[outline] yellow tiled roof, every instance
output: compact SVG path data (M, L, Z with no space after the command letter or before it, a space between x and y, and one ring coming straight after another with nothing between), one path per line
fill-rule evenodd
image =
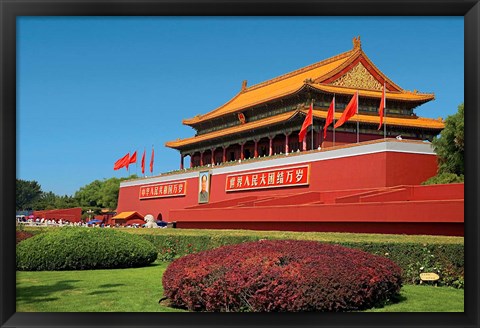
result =
M267 126L284 121L285 121L294 116L298 112L288 112L279 115L239 125L197 136L189 138L166 142L165 145L166 147L175 148L208 140L223 136L250 130L261 127Z
M414 93L403 90L377 69L360 48L354 48L354 49L275 78L246 88L242 90L228 102L214 110L203 115L198 115L192 118L183 120L182 123L188 125L192 125L218 117L230 113L234 113L259 104L293 94L298 91L307 84L320 91L343 94L353 94L356 90L348 88L324 84L322 82L340 72L361 56L370 64L371 68L379 74L395 91L387 92L387 99L423 102L434 99L434 95L430 94ZM360 96L381 98L381 91L365 90L360 90Z
M143 218L143 216L138 213L134 211L130 211L128 212L122 212L113 217L112 219L127 219L132 216L136 215Z
M310 84L312 87L321 91L338 94L353 95L357 91L359 92L359 96L377 98L381 98L382 94L382 91L359 89L357 89L339 86L329 85L323 84ZM422 102L428 101L434 99L434 94L428 94L415 92L405 91L401 92L393 92L387 91L385 95L387 103L389 99L391 100L406 100Z
M385 124L390 125L406 127L413 127L422 128L437 129L442 130L445 126L442 120L418 117L419 118L400 118L384 116L384 120ZM379 116L373 115L356 114L348 121L356 122L358 116L359 122L364 123L368 123L379 124ZM313 110L314 117L321 118L325 119L327 115L327 111L317 110ZM339 119L343 113L337 111L335 114L335 120ZM306 114L308 110L301 110Z
M166 142L165 146L172 148L177 148L197 143L202 141L211 140L220 137L250 130L257 128L264 127L286 121L296 115L298 111L293 111L256 121L251 122L217 131L189 138ZM395 118L386 116L383 121L388 125L389 125L436 129L440 130L444 128L444 124L442 121L428 118ZM358 114L359 123L368 123L379 124L379 116L375 115L370 115ZM313 110L313 117L325 119L327 115L327 110ZM335 120L339 119L342 113L336 111L335 116ZM357 117L356 113L349 121L356 121ZM299 111L306 114L308 110L306 109Z
M204 115L200 115L190 119L182 120L185 125L193 124L236 111L287 95L291 94L297 91L305 84L305 80L315 78L326 74L342 64L351 57L353 51L349 51L342 54L289 73L267 81L247 88L241 91L233 98L228 102L216 109Z

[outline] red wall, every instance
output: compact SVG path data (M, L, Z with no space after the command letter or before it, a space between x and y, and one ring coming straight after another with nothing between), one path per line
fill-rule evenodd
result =
M357 189L366 189L409 184L419 184L436 173L437 165L435 156L410 153L381 152L376 153L311 162L310 175L310 186L287 188L281 188L233 192L225 193L226 174L215 174L215 168L212 172L210 195L210 203L249 196L284 195L313 191L327 191ZM143 215L150 214L156 216L161 213L165 221L171 221L170 211L198 205L198 177L187 179L187 195L179 197L160 198L145 200L139 200L139 186L122 187L120 188L117 212L136 211ZM238 165L238 169L241 170L242 165ZM267 160L264 165L269 165Z
M448 189L457 189L455 185L440 185L436 188L438 200L404 200L396 199L391 201L387 195L380 190L378 200L371 197L369 202L355 202L354 196L349 199L353 202L347 203L340 202L327 204L313 202L320 199L320 194L314 192L294 195L290 197L281 197L268 200L264 202L258 201L251 202L246 206L232 206L228 208L222 207L220 203L218 208L203 208L199 206L195 209L174 210L170 213L176 219L178 228L207 228L271 230L313 231L338 232L395 233L463 236L464 222L464 200L457 198L459 194L454 195L455 199L441 199L443 194L449 194ZM402 189L408 192L412 189L432 188L421 186Z
M33 214L36 217L48 219L53 219L57 220L61 219L65 221L66 220L70 221L71 222L79 222L81 219L81 208L76 208L62 209L50 210L38 211L34 211Z
M463 214L464 200L437 200L431 201L383 202L338 204L308 204L282 205L262 207L242 207L197 209L173 210L176 220L187 221L205 221L251 221L254 217L256 221L273 222L295 221L306 222L334 222L338 221L351 222L443 222L448 223L463 222Z
M437 174L437 161L436 156L417 154L414 156L404 156L405 153L389 152L387 156L387 160L386 164L388 168L386 173L387 185L390 186L394 186L403 184L406 185L415 185L420 183ZM430 165L425 164L427 161L431 161ZM402 165L395 165L401 161Z
M356 133L351 133L341 132L335 131L335 146L338 146L348 144L353 144L357 142L357 137ZM373 140L382 139L384 135L372 134L359 134L359 142L369 141ZM333 147L333 131L327 130L327 135L325 139L322 144L323 148ZM323 134L322 137L323 139Z

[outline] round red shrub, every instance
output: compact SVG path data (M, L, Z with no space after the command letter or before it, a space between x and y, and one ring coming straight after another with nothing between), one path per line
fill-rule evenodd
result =
M30 232L21 231L17 230L16 233L16 244L17 244L22 241L29 238L33 237L33 234L29 233Z
M361 310L382 304L397 294L401 287L401 269L391 260L361 251L340 246L309 241L283 240L253 242L224 246L216 249L188 255L176 260L169 265L163 276L164 293L173 306L196 311L250 311L254 312L287 311L342 311Z

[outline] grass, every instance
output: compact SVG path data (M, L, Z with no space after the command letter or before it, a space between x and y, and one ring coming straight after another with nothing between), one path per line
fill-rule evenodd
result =
M163 312L182 311L158 305L158 301L163 295L162 276L168 264L164 262L156 262L147 267L123 269L105 270L59 271L50 271L28 272L17 271L16 288L17 295L16 308L17 312Z
M464 290L450 287L438 287L422 285L404 285L401 291L399 301L398 303L388 305L382 308L368 310L365 312L464 312Z
M425 235L408 235L386 234L347 233L303 232L275 231L232 230L226 229L132 229L123 228L122 231L137 234L142 234L174 236L194 236L203 235L215 237L230 236L259 236L263 238L314 240L319 241L340 243L345 242L369 242L373 243L377 242L390 243L410 243L433 244L464 244L464 237L441 236ZM29 232L38 233L47 229L57 229L53 227L46 228L36 227L26 227L23 229Z
M60 271L26 272L17 271L17 312L181 312L182 310L161 306L158 302L163 295L161 279L168 263L158 261L148 267L138 268L107 270ZM368 312L464 312L464 291L447 287L421 286L406 285L402 289L398 303L387 305L382 308L369 310Z

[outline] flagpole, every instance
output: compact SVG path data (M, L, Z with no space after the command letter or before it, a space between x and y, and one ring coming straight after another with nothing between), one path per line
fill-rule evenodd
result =
M357 117L357 143L359 143L359 114L358 116L359 110L359 101L358 90L357 93L357 113L356 111Z
M386 112L386 108L384 106L384 123L383 121L384 127L384 139L386 139L386 125L385 120L386 114L385 116Z
M333 107L333 146L335 146L335 109L336 103L335 94L334 92Z
M386 114L386 96L385 81L384 84L384 101L383 116L384 132L384 139L386 139L386 120L385 122Z
M311 140L312 150L314 150L314 141L313 120L313 104L314 102L312 98L311 102L312 112L312 117L311 134Z

